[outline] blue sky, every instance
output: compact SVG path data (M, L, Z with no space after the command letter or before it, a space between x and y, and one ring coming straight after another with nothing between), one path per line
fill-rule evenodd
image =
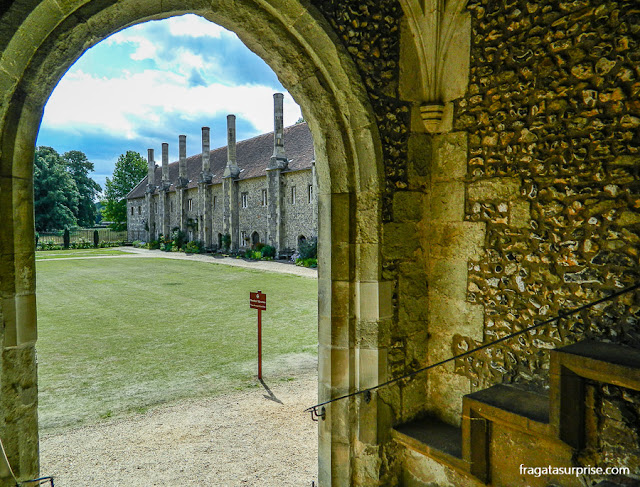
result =
M211 126L211 147L215 148L226 145L226 115L233 112L237 118L237 138L241 140L273 130L273 92L285 92L284 117L285 125L291 125L301 116L300 109L281 85L273 72L260 58L245 47L235 34L194 14L158 21L153 21L131 27L113 35L88 50L68 71L53 92L46 106L36 145L51 146L61 153L71 150L82 150L95 165L94 179L103 187L106 177L111 175L118 156L128 150L136 151L146 158L148 148L154 148L156 163L161 163L161 143L169 142L170 162L178 159L178 135L187 134L187 155L201 152L201 126Z

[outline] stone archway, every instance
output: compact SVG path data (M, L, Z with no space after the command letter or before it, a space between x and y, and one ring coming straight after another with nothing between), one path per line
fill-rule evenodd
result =
M8 7L0 7L0 88L0 226L0 314L3 324L2 339L0 433L17 478L34 478L38 473L37 392L35 349L37 334L32 182L34 146L44 107L55 85L69 67L86 49L118 30L140 22L193 12L232 30L273 68L286 88L300 104L314 136L320 193L318 197L319 235L319 397L321 401L378 383L385 368L384 353L375 338L379 321L390 318L391 284L381 282L380 259L381 199L382 153L375 120L362 82L350 58L323 17L314 8L304 6L297 0L249 0L245 2L190 0L157 2L133 0L40 0L16 0ZM319 485L349 485L353 476L375 478L380 430L386 429L378 399L353 407L356 398L329 406L326 419L319 424ZM0 470L0 485L13 485L8 472ZM368 336L366 340L357 340L359 334Z

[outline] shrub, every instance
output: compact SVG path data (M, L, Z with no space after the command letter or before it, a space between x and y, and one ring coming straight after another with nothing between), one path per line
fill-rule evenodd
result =
M261 251L265 246L265 244L260 242L258 242L252 246L253 249L257 251Z
M305 259L317 259L317 239L314 237L300 243L298 247L298 251L300 255L300 258Z
M226 233L228 234L223 235L222 239L222 243L223 249L227 252L229 251L231 243L231 238L230 234Z
M99 233L97 229L93 231L93 238L94 246L96 249L99 245Z
M317 268L317 259L315 258L311 258L305 259L300 258L296 259L296 265L301 266L312 268Z
M262 249L261 253L263 257L266 257L275 258L276 252L276 251L275 247L269 245L265 245Z
M185 251L189 253L202 253L204 248L204 244L203 242L198 240L194 240L187 243L185 247Z
M70 243L70 234L68 229L66 229L64 230L63 239L63 243L64 249L69 249Z
M187 240L187 236L185 232L181 230L177 229L179 230L174 230L171 235L171 237L173 241L173 246L177 248L178 249L182 249L185 244L186 244Z

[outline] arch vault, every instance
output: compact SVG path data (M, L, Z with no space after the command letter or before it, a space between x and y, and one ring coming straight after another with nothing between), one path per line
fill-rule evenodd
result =
M267 62L300 105L314 135L320 192L318 196L319 228L319 398L323 400L377 384L386 367L375 339L378 321L389 318L391 306L391 285L381 281L380 251L382 151L375 120L363 83L352 61L321 14L298 0L170 0L161 2L133 0L17 0L0 7L0 205L0 308L2 351L0 373L0 433L11 464L19 479L34 478L38 473L37 382L35 351L37 332L32 179L34 147L45 104L54 87L73 62L88 48L120 29L145 21L193 12L235 32L245 44ZM348 485L353 475L354 437L374 452L379 444L378 429L383 430L376 400L361 405L357 416L348 400L330 407L325 421L319 423L319 485ZM13 485L8 471L0 471L0 485ZM358 429L360 420L368 427Z

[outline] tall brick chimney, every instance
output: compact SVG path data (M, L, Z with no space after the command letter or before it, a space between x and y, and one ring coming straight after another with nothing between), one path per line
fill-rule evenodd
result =
M235 115L229 114L227 117L227 147L228 159L224 174L225 177L229 177L237 178L240 172L236 159L236 119Z
M211 181L210 156L210 127L202 127L202 170L201 181Z
M178 186L182 187L187 186L188 182L187 176L186 155L186 135L179 135L179 182Z
M148 189L152 192L155 188L155 166L154 153L154 149L150 148L148 150Z
M169 143L162 143L162 180L163 186L167 186L170 184L169 179L169 166L168 168L169 160Z
M283 169L287 167L288 162L285 153L284 142L283 107L283 101L284 95L281 93L276 93L273 95L274 99L274 151L269 164L269 168L278 168Z

